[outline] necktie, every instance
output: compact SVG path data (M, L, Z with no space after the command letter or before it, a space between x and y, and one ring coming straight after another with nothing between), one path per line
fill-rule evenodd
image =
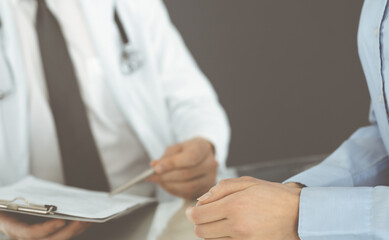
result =
M61 154L65 180L67 185L93 190L108 191L109 187L108 181L92 134L87 115L86 108L82 100L75 71L69 54L65 40L58 22L47 6L45 0L37 0L38 6L36 25L41 55L49 98L49 102L56 126L56 131Z

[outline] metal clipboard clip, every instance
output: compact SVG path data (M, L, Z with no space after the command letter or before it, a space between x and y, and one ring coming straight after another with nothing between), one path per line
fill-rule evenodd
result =
M20 197L18 197L10 201L4 200L0 200L0 209L2 209L15 212L20 212L36 214L47 215L54 215L56 210L57 210L57 207L53 205L39 205L30 203L29 201L24 198ZM19 201L23 202L22 204L16 203Z

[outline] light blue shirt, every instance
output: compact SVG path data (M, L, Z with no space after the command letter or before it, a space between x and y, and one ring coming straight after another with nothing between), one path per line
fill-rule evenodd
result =
M389 239L389 124L389 37L388 0L365 0L361 15L358 37L358 45L359 53L371 96L371 112L370 117L371 125L358 130L329 157L323 162L315 167L287 180L287 182L298 182L308 185L303 190L300 198L299 235L302 240L308 240L361 239L365 240L374 239Z

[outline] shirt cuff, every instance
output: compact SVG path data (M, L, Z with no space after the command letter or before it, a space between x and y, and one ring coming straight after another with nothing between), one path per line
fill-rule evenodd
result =
M345 169L329 165L323 164L323 163L314 167L292 177L283 182L285 183L290 182L297 182L305 185L309 187L321 187L325 186L344 187L349 187L353 186L353 179L350 173Z
M304 188L301 193L300 199L299 220L298 232L301 240L327 240L350 239L369 239L372 195L373 188L366 187L360 188L343 188L345 187L317 188Z

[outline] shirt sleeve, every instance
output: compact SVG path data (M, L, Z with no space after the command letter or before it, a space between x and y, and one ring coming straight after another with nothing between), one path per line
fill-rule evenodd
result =
M298 230L299 234L301 240L352 240L389 239L389 206L388 202L389 196L389 187L379 187L319 187L303 188L300 200L300 214Z
M339 187L374 186L387 184L389 179L389 160L387 152L380 135L377 125L374 124L367 127L360 128L331 155L320 164L297 175L284 182L299 182L310 187L336 186Z
M163 86L163 91L170 114L172 129L178 142L182 142L194 137L201 137L205 138L214 144L217 159L223 167L227 156L230 134L230 129L226 114L218 99L216 92L206 76L202 73L185 45L184 41L171 21L165 6L161 0L148 0L149 6L148 10L150 17L147 26L151 28L150 42L152 43L152 48L158 62L156 64Z
M332 154L320 164L287 180L286 182L299 182L309 186L302 190L300 198L299 223L299 235L302 240L310 240L361 239L365 240L374 239L389 239L389 187L373 187L380 185L387 185L389 181L389 164L387 151L382 141L378 127L375 123L374 112L370 113L370 118L372 125L359 129Z

